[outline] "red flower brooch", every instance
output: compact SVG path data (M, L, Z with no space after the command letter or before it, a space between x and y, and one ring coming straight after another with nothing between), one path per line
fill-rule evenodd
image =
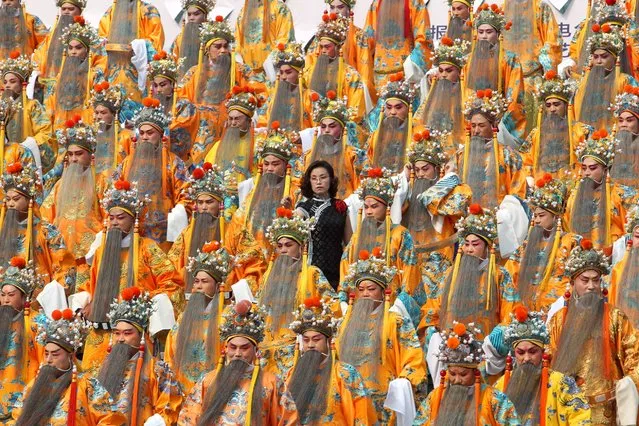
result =
M347 206L345 202L343 200L337 199L334 202L334 206L337 212L341 214L345 214L347 210Z

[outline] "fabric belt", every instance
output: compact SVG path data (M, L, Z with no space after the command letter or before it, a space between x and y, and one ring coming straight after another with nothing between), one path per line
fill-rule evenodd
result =
M596 405L604 403L615 399L615 391L614 389L607 392L600 394L592 396L586 396L587 401L591 405Z

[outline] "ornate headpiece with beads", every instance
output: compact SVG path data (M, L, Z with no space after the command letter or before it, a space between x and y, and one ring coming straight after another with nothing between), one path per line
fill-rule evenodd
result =
M224 247L217 241L213 241L205 244L200 251L199 248L195 257L189 257L187 268L190 273L194 276L200 271L206 272L219 283L223 283L234 266L235 257L230 255Z
M541 208L559 216L565 212L565 205L567 189L564 183L557 179L553 179L551 174L547 173L536 181L536 187L533 193L528 199L530 205Z
M380 247L375 247L370 254L367 250L362 250L358 255L358 260L349 266L347 274L344 279L344 287L348 289L348 292L354 291L361 282L365 280L373 281L385 289L389 286L398 272L396 266L388 266L384 255Z
M418 161L425 161L437 166L442 166L448 161L448 157L442 147L442 141L446 139L450 134L447 132L440 132L436 130L424 129L423 131L414 133L413 137L413 141L407 153L409 162L414 165Z
M490 89L486 89L482 90L479 90L472 94L466 102L464 108L464 114L467 120L470 120L475 114L480 114L488 118L491 122L496 123L502 118L503 114L507 111L510 101L504 98L502 94L497 91L494 91Z
M9 54L9 58L2 61L0 61L0 74L3 78L8 72L19 76L24 83L29 79L33 71L35 65L27 55L21 55L20 50L14 50Z
M211 44L218 40L225 40L232 44L235 40L233 31L223 17L218 15L213 21L205 22L200 25L200 41L206 52Z
M148 200L147 198L141 198L137 187L137 182L131 182L124 180L118 180L113 182L113 186L105 191L101 204L105 211L108 212L115 208L122 209L134 217L138 216L141 212Z
M601 129L593 132L586 140L580 143L576 150L576 154L579 161L583 162L584 158L589 157L595 160L606 167L610 167L613 162L618 141L604 129Z
M618 117L624 112L629 112L639 119L639 88L630 85L626 85L623 92L615 97L615 102L612 104L610 109L614 112L615 116Z
M110 323L113 328L120 322L124 321L136 327L141 333L147 328L151 314L155 311L154 303L148 292L144 292L138 287L128 287L121 292L120 301L114 301L110 306L110 310L107 316Z
M542 348L550 342L550 337L549 332L546 326L546 316L543 312L529 311L524 307L519 304L510 315L511 321L509 325L504 328L504 337L505 343L508 347L513 349L519 343L523 341L529 341Z
M472 9L473 8L474 0L447 0L450 7L455 2L457 2L462 3L466 5L470 8Z
M468 59L468 48L470 44L468 41L460 40L453 41L450 37L444 36L435 50L432 56L432 59L435 66L439 66L441 64L450 64L460 69L464 67Z
M40 181L37 175L37 171L34 165L30 164L23 165L22 163L18 162L7 165L2 179L2 187L5 193L11 189L15 190L20 193L29 198L35 198L42 189L39 183Z
M295 319L288 327L297 334L301 335L308 331L313 331L321 333L328 338L332 338L337 331L340 321L334 317L329 302L321 299L317 295L304 301L293 314Z
M83 45L90 51L93 48L97 47L102 41L98 34L98 30L85 21L84 17L80 16L74 16L74 23L65 28L61 36L63 44L66 46L73 40L79 41Z
M183 10L185 10L190 7L195 7L201 10L204 14L208 15L213 8L214 8L216 4L216 0L181 0Z
M360 186L356 191L362 201L369 197L375 198L388 206L392 204L395 193L397 188L396 184L392 180L390 171L384 168L372 168L365 173L366 177L361 182Z
M227 189L225 184L224 173L219 167L208 162L205 162L202 166L194 169L189 179L189 195L192 200L196 200L201 195L208 195L221 202L224 200L227 195Z
M496 216L495 211L482 208L479 204L471 204L469 208L469 215L466 217L459 220L456 225L458 232L459 238L465 238L469 235L475 235L481 238L489 244L493 244L498 237Z
M474 25L475 29L482 25L487 24L494 28L496 31L501 33L504 30L509 30L513 24L506 21L503 9L496 4L487 5L489 4L484 3L478 7L478 8L474 18Z
M278 44L276 49L272 53L273 57L273 61L277 68L287 65L299 71L303 70L305 63L305 56L301 43L289 42L288 44L280 43Z
M593 22L600 25L607 24L622 26L631 21L632 19L626 8L625 2L621 0L606 0L597 2L594 6L594 17Z
M257 143L256 153L262 158L268 155L273 155L287 162L291 159L296 150L295 144L291 141L295 138L295 133L286 131L286 129L280 129L278 121L274 121L265 137L260 137Z
M143 101L143 108L139 110L133 118L135 128L138 129L143 125L147 124L157 129L162 135L168 127L171 121L171 117L164 112L159 100L151 98L145 98Z
M36 274L33 261L27 262L25 258L19 256L15 256L9 260L9 265L1 270L0 286L9 285L13 286L19 289L25 296L30 297L35 288L41 284L40 279Z
M257 346L264 339L265 319L266 313L263 307L258 305L253 305L247 300L243 300L238 302L232 307L225 311L220 329L220 337L222 341L226 342L235 337L243 337L248 339Z
M552 98L557 98L569 104L577 88L577 82L574 80L564 80L559 77L556 71L552 70L546 72L543 80L535 87L539 98L543 101Z
M76 6L81 9L85 9L87 4L87 0L56 0L56 6L61 8L63 4L68 3L69 3Z
M339 122L344 128L354 115L353 109L348 107L346 99L338 99L335 91L329 90L324 98L317 93L313 91L311 98L313 102L313 119L317 125L326 118L330 118Z
M600 49L607 51L616 57L618 57L621 51L624 49L625 45L621 30L606 23L602 25L597 24L593 24L592 29L592 34L587 41L588 50L591 54Z
M111 86L106 80L93 86L90 95L91 95L90 104L95 108L96 106L101 105L107 108L114 113L116 113L121 109L124 96L124 89L122 85L117 85Z
M582 239L579 246L573 248L565 264L565 273L572 279L581 273L586 270L595 270L604 275L610 274L610 265L607 257L603 251L594 249L592 241L588 239Z
M43 346L49 343L53 343L61 347L68 352L73 353L82 347L89 331L89 327L87 323L78 317L76 317L71 309L65 309L62 311L58 310L54 310L51 315L51 319L46 318L44 324L39 325L37 337L37 341Z
M225 104L228 112L236 110L241 112L250 118L252 118L256 109L262 106L265 100L261 96L257 96L255 89L249 85L247 86L234 86Z
M302 246L308 241L315 222L315 218L306 219L294 214L291 210L284 207L280 207L276 209L276 217L267 229L267 238L275 245L279 239L286 237L295 241Z
M403 72L400 72L390 75L389 80L381 90L380 97L385 101L393 99L399 100L409 106L411 105L416 95L415 85L406 79Z
M341 0L341 4L342 3L352 10L355 6L356 4L356 0ZM334 0L324 0L324 1L327 5L331 5Z
M81 121L81 117L79 115L69 120L65 124L64 129L60 129L56 131L56 138L61 146L68 150L69 146L74 145L78 146L89 152L91 154L95 153L96 146L97 142L94 128Z
M475 338L482 332L472 323L465 325L453 320L453 327L446 330L441 331L442 342L440 343L439 350L438 359L447 366L462 366L470 368L475 368L484 360L484 354L481 341Z
M148 66L148 74L150 79L152 80L157 77L163 77L175 83L178 81L179 72L179 68L184 59L182 58L176 62L168 55L166 51L160 51L153 56L153 61L150 62Z
M626 233L631 234L633 233L635 228L639 226L639 204L635 204L629 208L626 217L625 229Z
M322 17L322 21L318 26L316 33L316 37L320 40L328 40L338 46L342 46L346 39L348 34L350 23L350 19L334 13L329 13L325 11Z

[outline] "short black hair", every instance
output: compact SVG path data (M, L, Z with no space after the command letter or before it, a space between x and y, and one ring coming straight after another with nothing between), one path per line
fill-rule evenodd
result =
M337 193L338 185L338 179L335 175L333 167L327 162L323 160L316 160L310 164L307 168L301 181L301 191L303 196L309 199L313 197L314 193L312 189L310 175L313 170L317 168L322 168L326 169L329 175L330 181L329 194L330 198L335 198Z

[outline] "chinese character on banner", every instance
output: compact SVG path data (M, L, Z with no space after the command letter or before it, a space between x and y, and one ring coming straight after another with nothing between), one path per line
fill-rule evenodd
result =
M570 24L562 22L563 23L559 23L559 29L561 37L566 38L568 38L572 36L571 32L570 31Z

